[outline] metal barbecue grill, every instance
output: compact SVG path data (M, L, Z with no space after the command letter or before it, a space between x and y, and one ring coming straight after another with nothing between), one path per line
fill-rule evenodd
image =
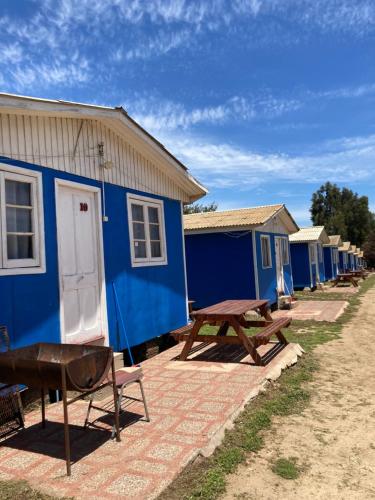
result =
M61 390L63 397L64 423L65 451L67 471L67 476L71 474L70 448L68 414L68 405L99 389L109 385L113 386L116 439L120 442L119 427L119 412L114 372L113 351L110 347L69 344L37 343L29 346L13 350L0 354L0 381L9 384L26 384L30 387L41 389L42 424L45 428L45 393L48 389ZM67 398L67 391L79 392L79 395L69 400ZM113 375L108 377L110 369Z

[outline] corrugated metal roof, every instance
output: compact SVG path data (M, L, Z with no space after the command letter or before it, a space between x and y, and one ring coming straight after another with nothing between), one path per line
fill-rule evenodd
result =
M345 241L347 242L343 242L342 246L339 247L339 251L347 251L347 252L349 251L351 246L350 241Z
M263 206L229 210L184 215L184 227L185 231L189 231L222 228L237 228L262 225L278 212L284 208L285 208L283 204L279 204L275 205Z
M290 243L297 243L317 241L319 240L323 243L329 243L329 240L324 228L324 226L310 226L312 227L302 228L297 232L289 236Z

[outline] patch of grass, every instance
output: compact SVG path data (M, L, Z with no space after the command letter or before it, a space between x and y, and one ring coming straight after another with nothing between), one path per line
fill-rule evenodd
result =
M299 300L335 300L333 301L340 300L349 300L354 294L349 292L347 293L341 293L327 292L319 290L312 291L314 292L308 291L299 291L295 292L295 297Z
M272 471L276 474L284 479L291 480L297 479L300 474L300 471L297 465L297 460L294 456L290 458L280 458L276 460L272 467Z
M311 395L310 389L307 385L313 378L315 372L319 367L319 362L313 351L315 347L339 337L345 324L350 320L358 308L361 296L375 285L375 275L363 282L359 293L348 297L349 305L342 316L334 323L310 321L294 321L288 329L284 331L289 341L299 343L307 353L299 359L298 363L284 372L277 382L270 383L270 388L248 404L236 420L232 429L227 430L222 444L217 448L211 457L198 459L187 467L165 491L160 495L159 500L192 500L196 499L213 500L217 498L226 490L226 475L236 470L237 466L245 461L249 453L257 453L264 445L264 431L271 428L273 416L286 416L300 413L308 406ZM285 462L278 463L277 470L285 474L301 473L301 469L297 469L297 465L291 466L287 459L279 459ZM216 334L216 329L207 325L204 329L204 334Z
M30 487L26 481L19 481L12 480L8 481L0 481L0 496L1 500L56 500L56 497L51 496L47 494L44 494Z

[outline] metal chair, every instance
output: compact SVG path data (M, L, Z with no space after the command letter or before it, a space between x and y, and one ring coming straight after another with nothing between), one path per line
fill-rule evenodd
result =
M118 406L120 413L124 411L121 406L124 395L124 390L129 386L135 383L139 385L143 403L145 412L146 421L150 422L150 418L145 395L143 384L142 382L143 374L142 368L138 368L133 371L128 371L125 369L116 370L115 375L115 383L118 393ZM86 427L89 423L89 415L92 408L99 410L99 411L108 412L108 410L98 406L93 406L93 396L91 396L88 408L85 422L84 427ZM113 427L112 432L113 437L115 430Z
M19 385L4 384L0 382L0 437L3 437L8 434L21 428L24 428L24 414L22 402L20 394L20 390L25 390L24 385L21 389ZM10 342L8 332L6 326L0 326L0 353L8 352L10 349Z

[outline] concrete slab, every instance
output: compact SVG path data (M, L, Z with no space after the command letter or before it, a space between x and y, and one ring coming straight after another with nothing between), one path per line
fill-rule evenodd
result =
M272 313L274 319L286 316L296 320L311 320L332 322L336 321L338 317L342 315L348 305L348 301L324 300L299 300L291 310L279 310Z
M88 403L80 401L69 408L70 429L73 465L71 478L66 477L63 446L62 407L60 403L47 407L47 429L41 429L39 411L34 411L26 416L27 429L2 442L0 448L0 478L15 479L25 479L35 487L54 495L72 497L79 499L111 499L128 498L151 499L156 497L186 465L200 454L209 455L221 441L226 430L247 403L261 391L270 379L278 379L282 370L295 363L303 350L296 344L289 344L265 367L255 367L244 350L237 346L209 346L196 342L188 361L182 362L176 359L183 346L179 345L143 363L146 395L151 417L151 423L144 421L142 405L138 401L129 403L121 417L122 432L120 444L110 439L112 420L108 415L92 410L91 418L92 426L85 431L82 427ZM126 393L135 398L140 397L135 386ZM109 400L103 400L99 404L111 408L113 402Z

